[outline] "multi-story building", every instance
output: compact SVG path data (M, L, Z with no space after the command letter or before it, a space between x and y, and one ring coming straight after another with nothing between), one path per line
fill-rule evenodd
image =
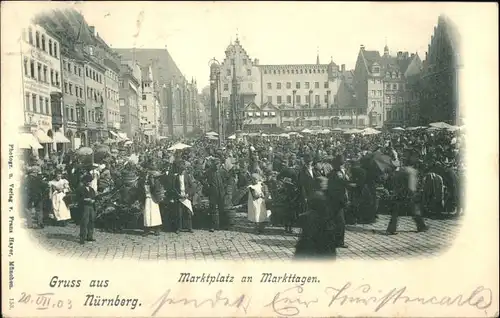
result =
M178 67L167 49L129 49L115 49L122 57L125 60L134 60L141 65L151 65L154 80L158 82L159 95L161 115L161 127L160 131L161 135L181 135L193 129L193 123L191 120L195 117L190 115L189 109L183 108L191 105L186 101L191 100L191 96L197 96L188 92L195 91L190 87L189 83Z
M115 52L96 34L96 38L99 44L100 52L104 56L103 64L106 69L104 75L105 94L104 99L104 117L105 127L110 134L110 137L115 138L118 133L120 133L120 122L119 89L120 60L120 56Z
M78 146L75 142L75 138L81 138L76 133L80 128L84 128L85 121L81 118L82 111L85 107L86 103L85 75L84 71L85 65L84 61L71 50L64 46L61 48L62 62L63 86L64 115L66 130L66 135L70 142L71 149ZM82 133L84 141L86 135Z
M222 105L226 117L231 117L231 111L237 116L244 116L243 125L246 130L252 126L269 128L276 127L304 127L321 125L330 127L332 110L341 80L341 69L332 61L327 64L321 64L318 56L315 64L267 65L260 65L257 58L253 62L237 38L236 41L228 46L225 52L225 57L221 64ZM225 121L237 120L229 118Z
M86 123L88 144L90 145L100 141L107 137L107 132L105 128L105 105L104 101L105 91L105 73L107 69L104 65L102 56L95 54L95 46L86 46L84 49L84 55L86 59L85 71L86 109Z
M381 127L385 124L388 125L406 125L412 109L408 109L411 94L408 89L412 86L407 85L409 78L416 75L420 72L422 62L417 54L410 54L407 52L398 52L396 56L390 56L389 49L386 45L382 57L378 51L369 51L362 45L359 51L354 72L354 88L357 102L356 115L366 117L370 126Z
M459 49L460 42L460 38L456 27L450 19L441 15L438 19L438 23L434 30L426 55L421 79L422 91L420 95L420 123L425 124L442 121L452 124L462 124L461 121L459 91L459 79L462 68Z
M142 70L137 62L122 60L120 68L119 95L120 99L119 99L121 122L120 127L126 134L128 138L136 140L140 138L140 120L139 122L140 115L139 110L141 95Z
M59 41L54 34L52 34L38 24L33 24L22 30L21 53L22 53L23 73L24 121L26 131L31 132L43 146L45 148L39 150L38 154L42 156L48 156L50 151L55 148L58 142L64 142L64 138L62 126L61 93L61 69Z
M139 112L140 114L140 122L141 130L146 140L150 141L158 139L158 128L160 112L158 90L158 83L154 81L151 65L142 66L141 100Z

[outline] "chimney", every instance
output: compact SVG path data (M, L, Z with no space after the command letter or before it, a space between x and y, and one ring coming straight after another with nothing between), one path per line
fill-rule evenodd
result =
M361 43L360 48L363 52L365 50L365 46L362 44Z
M254 65L259 65L259 59L255 58L257 59L254 59Z
M397 59L401 59L403 56L403 52L402 51L398 51L397 54Z
M341 64L341 72L345 72L345 64Z
M97 35L96 34L95 30L95 26L89 26L90 31L93 36Z

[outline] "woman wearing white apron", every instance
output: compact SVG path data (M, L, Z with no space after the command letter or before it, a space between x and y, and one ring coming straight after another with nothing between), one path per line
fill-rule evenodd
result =
M265 187L261 181L260 175L256 174L252 174L252 184L248 186L250 190L248 196L248 220L252 222L256 223L256 231L260 234L263 230L265 226L265 222L268 222L271 212L270 210L267 210L265 201L267 194Z
M154 182L153 175L148 174L145 181L144 188L144 194L145 194L143 215L144 221L144 231L143 235L146 236L152 232L155 236L159 235L160 226L162 225L162 219L160 211L159 202L159 198L156 198L157 195L154 195L152 187L154 187Z
M69 182L65 179L62 178L62 172L57 170L55 179L49 182L50 192L50 196L52 203L52 213L53 214L49 215L62 225L65 226L67 221L71 219L70 211L64 199L66 195L70 190Z

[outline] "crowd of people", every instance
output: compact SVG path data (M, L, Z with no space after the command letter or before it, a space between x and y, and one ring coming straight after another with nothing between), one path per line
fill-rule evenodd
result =
M204 136L187 140L164 140L153 143L125 145L119 142L109 145L97 145L55 154L43 160L30 156L24 159L24 176L25 210L29 227L43 227L49 222L53 225L64 226L72 220L80 225L80 244L94 240L94 230L96 226L112 231L119 231L125 228L143 228L143 235L159 235L162 230L179 232L193 232L193 220L211 232L231 228L235 221L235 211L241 209L247 213L247 219L255 224L255 232L265 234L267 224L283 227L286 233L294 233L292 228L301 227L296 250L297 256L335 256L336 248L349 248L345 238L346 224L375 223L379 214L391 214L391 219L387 227L387 234L396 234L398 215L412 215L418 232L428 230L424 217L455 217L461 214L460 189L465 167L461 157L465 139L460 131L419 129L410 131L384 132L369 135L336 133L324 134L292 134L287 137L271 136L248 136L225 141L224 146Z

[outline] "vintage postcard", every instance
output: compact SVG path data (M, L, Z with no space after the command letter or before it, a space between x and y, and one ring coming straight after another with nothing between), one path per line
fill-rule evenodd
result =
M6 317L407 317L498 317L498 5L479 3L350 2L5 2L1 5L1 56L2 314Z

